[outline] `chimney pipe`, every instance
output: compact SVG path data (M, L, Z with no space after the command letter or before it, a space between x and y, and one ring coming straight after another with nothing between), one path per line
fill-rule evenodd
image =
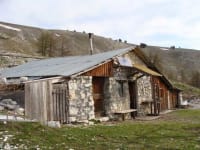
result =
M90 55L94 54L93 53L93 45L92 36L93 34L92 33L88 33L90 42Z

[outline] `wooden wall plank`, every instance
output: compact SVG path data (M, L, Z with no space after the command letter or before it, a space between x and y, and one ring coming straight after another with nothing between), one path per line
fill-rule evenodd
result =
M101 77L99 76L104 77L106 77L113 76L113 61L109 61L111 62L108 62L104 64L100 65L100 66L85 73L83 73L83 75L90 76L97 76Z
M162 112L164 110L171 109L175 108L178 102L178 98L177 93L170 89L167 89L169 88L165 85L166 84L162 82L161 79L160 79L157 77L153 77L153 80L154 84L158 84L161 89L162 89L164 94L162 98L161 99L161 108ZM170 106L170 108L167 107ZM169 101L168 99L169 97Z
M47 103L50 101L51 97L49 93L50 93L48 86L51 86L47 84L49 82L47 81L43 81L41 82L26 83L25 86L25 106L26 116L31 119L36 119L40 121L41 123L45 124L48 119L48 111L50 111L49 106Z
M53 93L52 88L52 83L53 82L49 81L47 83L47 94L46 92L47 96L47 107L48 105L47 110L47 119L48 121L52 121L53 119L53 99L52 95L53 97L52 91Z
M61 121L61 123L68 122L68 103L67 86L59 85L54 87L54 86L51 81L43 81L39 82L35 82L31 83L31 82L25 84L25 106L26 116L31 119L36 119L41 122L41 123L46 124L47 121L53 120L57 121Z
M45 124L47 121L47 81L43 81L45 82L42 82L42 91L41 89L42 93L41 91L42 100L41 101L42 105L40 106L42 106L41 109L41 117L42 115L41 121Z
M30 85L29 84L25 84L25 117L28 117L28 119L31 115L31 108L30 105L31 107L30 102Z

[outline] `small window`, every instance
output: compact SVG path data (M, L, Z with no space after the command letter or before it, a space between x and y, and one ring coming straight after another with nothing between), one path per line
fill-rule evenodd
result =
M120 97L124 97L125 96L124 89L124 82L122 81L118 81L118 89L119 95Z

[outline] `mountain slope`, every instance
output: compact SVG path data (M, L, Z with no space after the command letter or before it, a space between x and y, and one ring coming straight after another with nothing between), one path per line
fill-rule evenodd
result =
M26 26L0 22L0 54L3 55L8 53L14 55L10 57L8 56L0 56L0 67L12 66L23 63L32 59L30 57L36 56L35 57L36 60L41 54L40 47L38 43L41 42L41 36L47 33L51 40L50 47L49 49L46 49L52 53L47 53L45 57L51 56L51 57L71 55L82 55L89 54L90 47L88 34L84 32L71 31L65 30L49 30L38 28ZM194 73L200 73L200 51L196 50L177 48L171 47L171 48L151 46L146 46L141 49L159 69L163 73L171 80L180 81L186 83L191 83L194 77ZM134 44L129 44L120 40L113 40L110 38L101 37L94 34L93 36L94 53L99 53L104 51L127 47ZM25 55L28 57L14 57L17 55ZM198 79L196 82L200 82L200 76Z
M151 62L153 62L161 71L163 73L170 79L178 81L182 81L186 83L190 83L194 74L194 73L199 72L200 74L200 51L196 50L187 49L179 48L171 48L151 46L146 46L148 47L142 48L142 49L145 54L150 58Z
M34 55L41 55L38 53L39 49L38 44L38 40L42 34L42 33L47 32L50 34L51 38L53 38L54 42L53 52L53 56L62 56L60 50L61 52L61 47L63 50L65 55L78 55L89 54L90 45L89 44L89 38L87 33L83 32L84 33L74 31L62 30L48 30L37 28L19 25L12 24L8 23L0 22L0 51L5 50L5 51L16 52ZM94 53L98 53L102 51L120 48L128 47L128 44L110 39L111 38L106 38L94 35L93 34L94 52Z

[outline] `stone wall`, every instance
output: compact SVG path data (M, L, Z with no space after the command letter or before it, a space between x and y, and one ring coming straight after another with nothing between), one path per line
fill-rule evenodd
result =
M72 79L68 82L69 88L69 112L70 122L74 122L77 121L94 119L95 118L94 111L94 103L92 95L92 77L84 76L80 76L82 77L77 77L73 79Z
M134 64L138 64L146 66L144 62L133 52L130 52L124 55L126 56L123 57L126 57L130 59L133 65Z
M153 101L152 96L152 89L150 76L145 76L137 80L137 87L138 91L137 95L138 95L137 99L138 103L138 115L143 114L151 113L150 112L150 102L152 102Z
M94 107L94 102L92 94L92 77L85 76L81 76L70 80L68 83L69 87L69 113L70 121L73 122L77 121L94 119L95 118ZM110 77L105 79L104 90L104 106L105 114L110 118L112 118L117 117L112 113L119 110L123 110L130 109L130 97L129 92L128 81L117 80L113 77ZM147 102L153 101L152 99L152 95L150 77L145 76L137 80L138 96L138 112L143 111L142 113L149 113L150 111L150 105L147 106L145 102L149 101Z
M113 112L119 110L131 109L130 108L130 98L129 93L128 82L126 81L118 81L113 78L107 78L105 81L104 92L105 90L104 96L104 100L105 112L108 117L112 118L114 117ZM120 92L122 86L123 86L123 94L121 90ZM122 82L124 83L119 83ZM121 85L122 84L124 85Z

